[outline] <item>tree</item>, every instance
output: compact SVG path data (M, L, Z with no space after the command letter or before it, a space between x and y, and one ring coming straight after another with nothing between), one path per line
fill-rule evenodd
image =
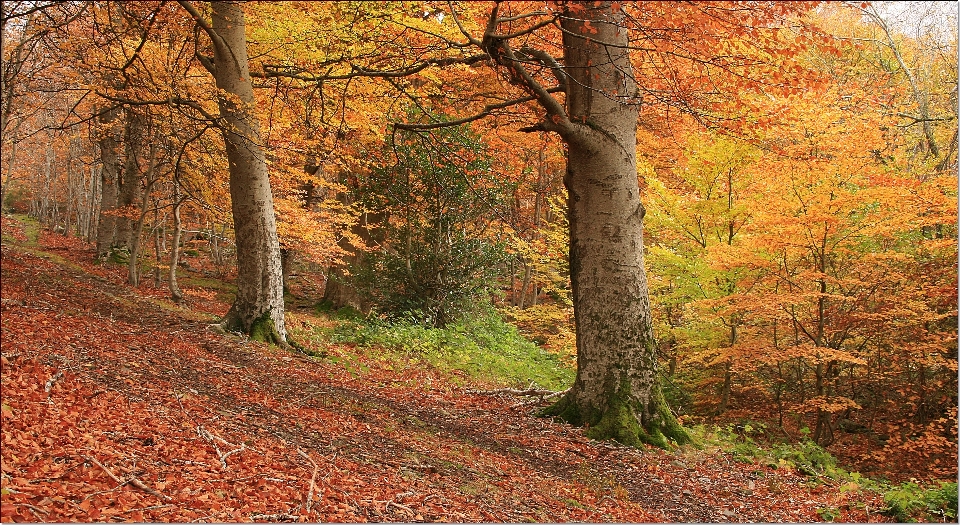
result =
M570 226L570 266L577 340L577 375L571 391L543 414L559 417L575 425L588 426L591 437L613 439L636 446L645 441L665 445L664 435L681 443L688 440L660 394L657 378L657 358L643 257L643 215L636 165L636 128L640 107L631 100L637 93L623 12L606 2L595 6L567 4L560 23L563 30L564 72L567 90L565 107L532 78L520 64L506 40L499 41L488 49L494 56L502 56L515 81L524 82L548 112L540 128L558 133L568 146L564 183L568 193L568 218ZM496 20L496 8L490 19Z
M643 102L650 102L645 120L669 123L670 110L694 114L703 122L715 124L737 120L735 92L796 89L795 79L804 73L799 64L789 62L811 39L784 39L781 31L788 16L809 9L810 4L761 3L751 5L594 2L560 2L547 4L497 3L491 8L476 4L426 10L403 4L368 8L375 10L407 9L413 13L371 13L379 28L359 47L378 45L371 55L349 47L337 58L313 65L300 62L265 65L263 75L328 86L331 82L384 78L420 109L425 101L475 112L459 119L397 124L395 128L426 130L477 121L490 116L512 116L514 122L537 115L537 124L521 127L522 131L557 133L566 145L570 267L577 335L578 376L571 390L544 414L589 427L589 436L637 444L645 441L663 446L669 437L681 443L689 439L665 404L657 381L657 361L643 257L643 214L636 162L637 124ZM447 89L437 90L436 67L461 73L445 77ZM365 8L350 11L358 18ZM492 74L478 74L489 67Z
M220 110L220 127L224 140L229 164L230 186L238 265L237 297L223 321L224 328L250 334L253 338L282 344L286 343L281 256L271 189L266 160L260 142L259 123L253 108L254 96L247 55L244 16L240 2L211 2L212 24L208 23L190 2L180 1L181 5L192 15L201 29L206 32L213 44L214 58L210 68L218 90L217 102Z
M375 252L367 253L357 275L373 302L388 314L400 314L416 318L424 324L442 327L459 320L489 297L489 288L503 259L502 247L494 240L497 218L504 215L505 185L502 174L494 170L492 159L479 137L463 127L442 129L433 134L397 133L386 147L392 147L396 161L373 171L361 185L363 208L381 217L389 217L382 226L384 240Z

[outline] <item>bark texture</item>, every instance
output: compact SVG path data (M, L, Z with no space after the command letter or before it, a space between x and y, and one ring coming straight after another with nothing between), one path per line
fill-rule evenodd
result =
M119 116L119 109L113 108L102 113L99 119L100 127L98 133L98 142L102 167L101 172L101 201L97 232L97 258L101 259L109 255L114 245L117 221L116 213L119 185L119 142L116 122Z
M545 411L545 415L557 416L573 424L587 426L589 436L599 439L611 438L629 445L648 443L666 447L668 438L679 443L690 441L664 402L658 383L656 350L643 256L642 206L636 164L636 130L639 108L635 98L637 90L629 59L627 30L621 26L620 14L608 3L588 3L575 14L562 19L567 86L566 113L571 125L557 129L568 145L568 163L564 181L567 190L570 231L570 266L578 349L576 381L567 395Z
M117 201L117 207L123 211L123 215L117 218L116 235L114 242L115 247L131 250L135 241L133 237L136 228L137 220L133 218L135 207L140 204L141 196L141 185L145 166L149 161L145 153L146 139L146 116L135 108L131 107L126 109L124 134L124 159L122 175L119 179L120 184Z
M215 75L221 119L221 125L229 164L230 186L238 262L238 288L236 300L224 320L225 329L247 333L255 338L281 344L286 343L281 258L273 201L266 162L261 148L259 125L253 110L254 98L246 47L244 17L240 2L212 2L212 26L211 37L214 42Z

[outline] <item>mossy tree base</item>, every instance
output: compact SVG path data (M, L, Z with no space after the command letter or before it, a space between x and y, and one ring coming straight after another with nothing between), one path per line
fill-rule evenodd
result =
M276 325L269 312L265 312L251 323L249 327L244 326L242 319L231 309L222 321L220 325L225 331L240 333L248 335L251 340L273 344L285 348L289 348L288 342L277 330Z
M617 394L609 396L607 406L600 408L589 406L584 408L578 404L574 388L557 402L540 413L541 417L552 417L576 426L585 427L587 436L593 439L602 440L611 439L626 445L637 447L646 444L666 449L673 443L679 445L687 444L692 442L690 435L682 428L669 408L659 388L654 386L646 411L641 405L631 406L630 397L622 390ZM644 419L640 414L651 414Z
M249 331L244 329L238 316L228 314L218 326L226 332L245 333L252 340L274 345L287 350L294 350L311 357L326 357L326 351L314 351L303 346L288 336L284 339L276 328L276 324L267 311L262 316L252 323Z

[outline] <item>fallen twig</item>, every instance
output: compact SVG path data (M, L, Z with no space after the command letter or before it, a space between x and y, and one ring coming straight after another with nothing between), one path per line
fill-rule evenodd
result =
M531 387L526 389L505 388L490 390L482 390L468 389L465 393L484 395L494 395L507 394L515 396L528 397L539 397L538 401L542 401L561 396L569 392L569 388L562 391L555 391Z
M118 484L118 488L126 484L129 484L143 491L166 500L170 500L170 497L155 490L145 484L135 476L131 476L128 480L124 481L122 480L114 474L105 466L96 459L90 456L84 456L84 458L100 468L102 470L112 479Z
M151 506L132 509L121 512L121 514L127 514L140 511L144 511L153 510L170 507L175 506L172 504L163 504L161 505L155 505Z
M26 508L32 511L36 516L44 521L49 514L49 512L29 504L23 503L12 503L16 506L21 506ZM44 514L41 518L40 514Z
M129 481L130 484L150 494L161 498L165 500L171 500L170 497L155 490L149 487L136 477L131 477Z
M45 392L49 395L54 385L57 381L63 377L63 371L59 371L47 381L45 385Z
M277 521L295 521L299 520L300 516L284 513L277 513L275 514L255 514L250 516L250 520L263 520L272 522Z
M198 435L208 441L214 448L220 459L222 467L225 469L229 468L226 460L229 456L242 451L246 449L246 445L242 442L239 447L231 443L207 430L201 425L197 425L197 431ZM232 450L224 454L216 444L217 441L231 447L237 447Z
M107 474L113 480L120 485L122 485L126 483L119 478L114 474L106 467L96 459L92 457L88 456L84 456L85 459L90 462L97 466Z
M407 512L412 516L416 516L417 513L410 508L406 506L396 502L392 500L386 502L385 511L392 505L398 508Z
M307 513L309 513L311 509L313 500L313 496L315 489L315 484L316 478L319 468L319 466L309 455L298 448L297 450L298 454L307 459L314 467L311 479L305 507Z

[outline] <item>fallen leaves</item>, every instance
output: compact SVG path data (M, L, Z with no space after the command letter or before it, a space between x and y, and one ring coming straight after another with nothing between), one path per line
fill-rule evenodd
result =
M374 355L355 354L351 362L319 361L209 332L204 324L121 285L122 274L101 281L82 270L83 250L61 250L76 263L62 264L4 245L2 255L2 310L2 522L15 521L594 521L818 521L817 506L839 507L844 521L876 520L856 505L879 507L875 496L855 491L811 493L794 474L756 465L746 466L718 453L689 452L683 457L662 451L633 449L586 439L580 430L534 418L506 397L468 394L438 371L378 361ZM336 355L348 350L329 348Z

